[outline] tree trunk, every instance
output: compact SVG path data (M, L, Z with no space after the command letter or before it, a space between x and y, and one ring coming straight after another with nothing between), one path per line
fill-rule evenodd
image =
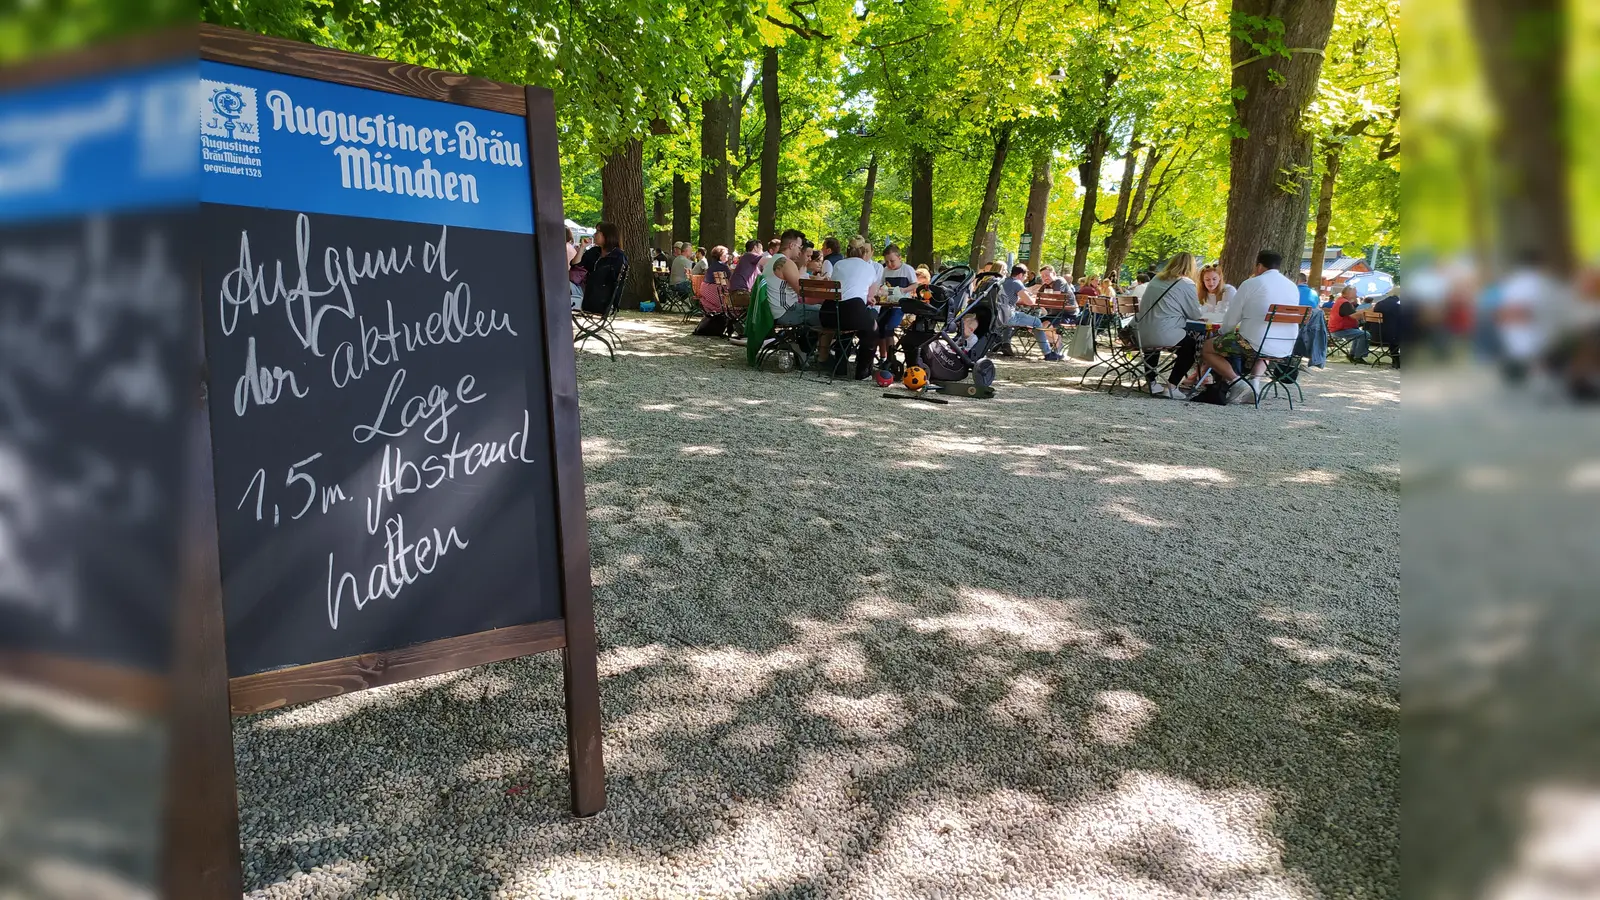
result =
M764 136L760 167L760 188L757 217L757 236L763 241L777 236L776 222L777 182L782 123L781 116L781 103L778 90L778 76L779 60L777 47L770 46L765 49L762 61L762 96L764 115Z
M1118 227L1114 227L1107 251L1107 265L1108 277L1116 277L1115 273L1120 272L1130 253L1132 241L1149 217L1148 203L1153 205L1156 199L1148 197L1152 174L1160 158L1161 151L1153 146L1147 149L1143 165L1139 172L1137 187L1134 191L1125 214L1119 217ZM1132 160L1128 165L1137 167L1137 160Z
M1133 192L1139 159L1141 123L1136 119L1130 137L1128 148L1124 156L1124 169L1112 222L1112 231L1107 244L1105 277L1117 282L1122 263L1126 256L1126 248L1129 241L1127 233Z
M1265 55L1237 37L1231 41L1235 119L1245 136L1232 139L1230 150L1230 185L1222 266L1225 278L1236 286L1252 275L1257 253L1269 249L1282 254L1285 273L1296 273L1305 245L1310 202L1312 164L1315 147L1313 137L1302 125L1303 110L1314 96L1334 16L1336 0L1302 0L1288 5L1278 0L1233 0L1235 16L1280 17L1284 30L1280 40L1292 50L1289 60L1274 54ZM1256 40L1267 42L1275 40L1261 33Z
M726 144L729 155L739 159L744 157L742 126L745 99L737 84L727 98L728 110ZM739 213L746 201L738 201L735 195L741 190L737 170L729 166L729 191L728 200L723 211L723 228L731 242L740 243L737 222Z
M1080 181L1085 190L1085 194L1076 241L1071 277L1084 277L1087 273L1087 260L1093 229L1097 221L1097 211L1100 178L1104 157L1110 145L1109 122L1103 119L1096 123L1087 145L1085 161L1079 165Z
M671 235L668 217L667 196L665 191L658 191L652 201L652 219L649 240L650 246L663 250L670 246Z
M1008 153L1011 130L1009 124L1001 127L996 142L984 194L969 249L969 265L975 268L989 260L984 258L993 254L985 239L990 230L990 223L996 208L998 191Z
M1050 196L1053 185L1051 169L1052 153L1050 148L1044 147L1034 155L1028 203L1022 232L1031 234L1030 257L1036 267L1045 263L1044 241Z
M673 242L690 242L692 238L691 186L688 180L683 177L681 173L675 173L672 188L672 219L671 234Z
M643 145L641 140L634 138L604 157L601 172L602 194L602 219L617 224L620 234L621 246L629 261L629 272L622 303L623 308L637 309L642 301L652 299L652 276L646 225L642 155Z
M920 147L913 149L911 156L911 236L908 249L908 259L912 265L926 265L936 267L934 256L933 215L933 190L934 158L931 152Z
M878 157L875 150L870 158L863 195L862 207L858 225L858 234L865 238L870 238L870 223L878 170Z
M1315 291L1320 291L1322 286L1322 274L1332 213L1332 203L1335 191L1335 186L1342 159L1342 144L1332 143L1324 149L1324 169L1318 199L1315 230L1309 262L1308 285Z
M1500 227L1500 246L1513 260L1538 259L1557 274L1571 273L1575 260L1570 188L1566 104L1570 25L1564 0L1471 0L1468 6L1491 99L1500 120L1493 144L1498 165L1492 175L1492 192Z
M728 144L728 122L731 106L724 96L702 100L701 143L701 176L700 243L708 248L717 245L731 246L733 240L731 230L725 228L726 211L729 207L727 150Z

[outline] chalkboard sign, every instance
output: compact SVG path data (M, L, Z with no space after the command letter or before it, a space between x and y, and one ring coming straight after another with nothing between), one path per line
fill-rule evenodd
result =
M535 304L532 235L209 203L204 207L205 311L223 589L230 675L245 675L561 617L541 316Z
M605 806L593 616L553 96L547 89L518 87L201 25L198 92L200 230L196 239L210 457L205 497L216 556L200 566L213 588L202 613L214 638L198 681L223 688L200 704L238 715L542 651L563 651L573 811L590 816ZM232 896L238 888L238 853L223 849L237 829L230 764L217 751L211 793L191 811L222 834L204 853L210 864L182 872L175 887L186 896ZM223 723L210 717L207 735L225 746Z
M169 665L179 562L177 500L183 464L183 425L192 379L194 269L191 250L196 166L181 141L191 122L193 63L164 62L126 70L89 73L0 95L0 232L0 651L6 667L97 696L141 706L155 702Z

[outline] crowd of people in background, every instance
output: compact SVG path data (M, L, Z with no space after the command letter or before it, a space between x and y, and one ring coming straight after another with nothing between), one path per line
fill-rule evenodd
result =
M1160 268L1138 272L1130 285L1120 285L1108 277L1073 277L1050 266L988 264L983 271L1000 280L995 304L997 324L1031 332L1046 362L1065 359L1067 330L1085 320L1095 298L1105 298L1115 315L1115 298L1136 298L1139 312L1128 325L1143 350L1152 395L1187 399L1209 382L1225 390L1228 403L1259 392L1267 359L1299 353L1298 334L1268 330L1267 315L1270 305L1314 307L1317 332L1338 342L1353 362L1365 362L1374 341L1363 318L1368 312L1399 311L1397 290L1382 298L1363 298L1348 285L1329 301L1321 301L1303 273L1292 279L1284 274L1280 255L1263 250L1251 276L1236 288L1215 263L1202 266L1193 253L1177 253ZM856 363L848 373L843 359L838 372L866 380L891 353L904 314L897 301L932 281L937 273L925 265L912 266L895 243L883 245L880 261L871 242L859 235L844 243L830 235L817 247L799 230L791 229L768 241L748 240L739 254L724 245L703 248L684 241L652 253L652 262L665 269L666 290L679 297L695 299L704 315L694 334L740 340L737 323L725 307L730 291L764 298L776 326L809 325L853 337ZM568 256L573 308L597 313L616 293L627 264L615 224L601 222L593 237L574 242L568 232ZM839 301L810 302L802 283L811 278L838 283ZM1164 383L1158 383L1158 361L1163 352L1174 358ZM1245 357L1258 360L1247 372L1234 368ZM995 352L1010 355L1011 342L999 342ZM1398 346L1388 356L1399 366Z

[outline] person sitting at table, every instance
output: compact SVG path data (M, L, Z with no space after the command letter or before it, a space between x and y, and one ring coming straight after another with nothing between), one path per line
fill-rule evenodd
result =
M582 307L586 286L596 264L605 251L596 241L601 240L597 227L594 235L587 235L582 238L579 245L580 252L576 261L570 264L569 269L570 297L572 309L576 310Z
M694 259L690 274L701 275L705 275L708 269L709 264L707 251L703 248L696 248L694 252Z
M1370 347L1370 336L1356 316L1360 302L1356 288L1347 285L1333 302L1333 306L1327 311L1327 325L1330 338L1349 341L1348 357L1352 363L1360 363L1364 361Z
M1094 280L1087 277L1082 277L1077 280L1076 292L1079 297L1097 297L1102 296L1099 291L1098 285Z
M1391 367L1397 369L1401 368L1401 352L1405 345L1409 343L1411 324L1407 316L1408 311L1401 303L1400 289L1397 285L1380 298L1376 298L1371 304L1369 310L1382 316L1381 337L1391 356ZM1374 329L1379 326L1363 324L1363 328Z
M883 289L898 289L899 296L905 296L917 283L916 270L904 262L903 254L897 244L890 243L885 246L883 254L884 260L880 281ZM904 312L897 304L886 304L878 310L879 338L879 355L886 360L890 355L890 348L896 330L903 320Z
M872 246L866 239L858 235L850 239L846 257L833 266L834 279L840 283L841 301L828 301L822 305L821 320L823 327L854 335L859 342L854 376L859 381L871 376L879 331L877 316L871 305L881 289L877 266L872 260ZM842 354L835 364L835 372L842 375L846 370L847 361Z
M692 247L688 242L678 242L673 245L673 254L669 266L668 290L680 296L687 297L693 292L690 273L693 266Z
M845 258L841 250L841 244L837 237L830 235L824 238L822 249L824 258L828 265L831 279L831 267Z
M916 267L916 279L918 285L927 285L931 284L932 274L927 265L920 265Z
M1001 284L999 294L999 320L1010 326L1032 328L1047 361L1061 360L1059 349L1051 339L1050 332L1043 327L1043 320L1037 313L1041 311L1025 284L1029 270L1025 264L1016 264L1010 271L1010 275Z
M1075 289L1069 280L1057 276L1053 267L1048 264L1040 268L1036 284L1041 290L1053 290L1062 294L1064 303L1070 305L1057 310L1049 310L1041 314L1046 324L1057 329L1064 325L1075 324L1078 320L1079 313L1075 306Z
M809 258L806 263L803 277L810 279L828 279L828 272L831 268L826 261L821 250L808 250Z
M779 255L774 258L772 273L767 278L767 301L773 315L774 325L787 326L804 324L814 326L819 325L819 307L803 303L800 291L800 274L798 265L788 256Z
M728 320L724 306L725 290L714 281L718 273L726 275L732 273L726 263L727 248L719 245L712 248L707 255L707 269L698 292L698 297L704 316L693 332L697 336L720 337L727 333Z
M1047 264L1040 267L1036 281L1036 286L1042 289L1057 291L1069 297L1075 293L1074 289L1071 283L1065 279L1058 277L1053 266Z
M1219 321L1226 313L1228 305L1238 291L1234 286L1226 284L1221 271L1216 264L1204 266L1200 273L1199 284L1199 303L1202 311Z
M589 251L596 255L588 270L581 306L585 312L600 314L606 312L617 290L622 269L628 264L627 256L620 246L620 233L616 223L602 222L596 226L594 247Z
M1189 322L1203 319L1195 282L1198 265L1193 253L1181 252L1172 257L1157 276L1148 283L1136 322L1140 346L1146 348L1172 348L1176 355L1165 386L1157 386L1160 349L1145 349L1144 356L1146 382L1152 394L1171 399L1187 399L1179 384L1193 365L1199 346L1199 337L1189 330Z
M1299 306L1318 307L1316 292L1309 285L1309 280L1306 273L1297 273L1295 280L1299 299Z
M1281 272L1282 258L1276 251L1264 250L1258 254L1254 277L1245 281L1230 304L1219 334L1207 340L1201 351L1203 364L1210 367L1227 390L1226 403L1237 402L1253 391L1258 395L1262 385L1260 379L1266 368L1266 359L1258 359L1247 383L1231 366L1230 357L1247 355L1259 349L1262 357L1280 357L1289 355L1299 332L1280 325L1270 331L1266 316L1271 305L1297 306L1299 297L1294 283Z
M1129 291L1129 294L1135 298L1142 300L1147 291L1149 283L1153 277L1153 273L1149 272L1141 272L1136 275L1135 284Z
M760 275L764 258L761 241L752 239L745 243L745 253L735 262L730 279L730 290L748 292L754 289L755 279Z
M794 229L788 229L777 239L769 243L769 248L773 248L773 255L763 260L762 277L769 280L769 291L777 286L771 282L773 270L780 258L787 258L796 264L797 278L803 274L802 264L805 259L804 238L802 233Z

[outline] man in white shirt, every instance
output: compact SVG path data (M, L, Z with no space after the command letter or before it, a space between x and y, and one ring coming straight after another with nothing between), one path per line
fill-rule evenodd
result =
M1229 361L1229 357L1252 355L1258 348L1262 357L1282 357L1291 354L1299 329L1291 324L1269 325L1265 318L1271 305L1298 306L1299 290L1281 271L1282 256L1274 251L1263 250L1258 255L1254 276L1241 285L1229 306L1219 334L1206 342L1201 351L1203 364L1210 367L1228 390L1227 403L1237 402L1253 390L1258 394L1261 388L1260 379L1266 368L1265 360L1257 360L1248 384L1236 374Z

